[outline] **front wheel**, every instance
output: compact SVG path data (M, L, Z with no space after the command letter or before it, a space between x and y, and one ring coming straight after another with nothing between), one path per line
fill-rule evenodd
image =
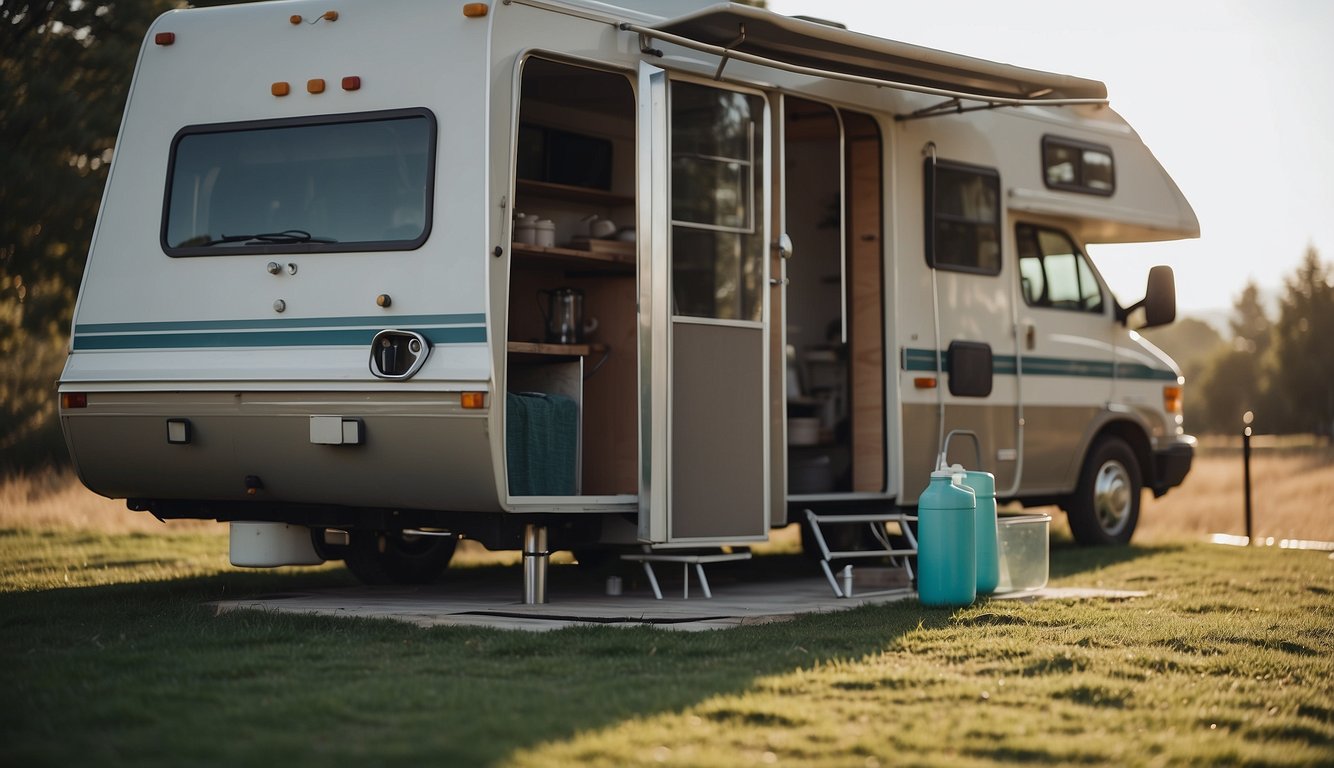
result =
M1075 494L1066 507L1068 521L1074 538L1080 545L1127 545L1137 525L1143 484L1141 468L1133 451L1122 439L1106 436L1095 443L1086 457Z
M403 584L425 584L435 581L449 565L457 545L456 537L412 534L401 531L354 530L349 532L349 542L344 558L345 565L359 581L370 585Z

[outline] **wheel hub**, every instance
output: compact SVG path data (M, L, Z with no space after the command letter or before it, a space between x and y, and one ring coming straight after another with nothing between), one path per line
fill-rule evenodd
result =
M1099 470L1096 476L1094 487L1094 508L1099 525L1109 535L1117 535L1128 522L1132 507L1131 482L1128 470L1118 461L1108 461Z

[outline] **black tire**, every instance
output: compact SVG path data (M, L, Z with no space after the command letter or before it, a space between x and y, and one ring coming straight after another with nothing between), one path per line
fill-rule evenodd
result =
M1066 505L1067 517L1074 539L1083 546L1128 545L1138 522L1143 485L1141 468L1133 450L1122 440L1115 437L1104 437L1095 442L1085 459L1075 494Z
M358 580L368 585L405 584L424 584L436 581L448 566L457 547L457 538L450 536L427 536L407 534L401 531L352 530L344 558L345 565Z

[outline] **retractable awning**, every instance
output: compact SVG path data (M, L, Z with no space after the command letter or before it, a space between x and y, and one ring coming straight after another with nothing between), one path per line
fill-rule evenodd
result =
M648 27L626 23L620 28L657 40L721 56L719 75L729 58L800 73L942 96L951 101L926 111L956 111L956 100L978 101L987 106L1106 104L1106 86L1099 81L1023 68L880 38L747 6L720 4Z

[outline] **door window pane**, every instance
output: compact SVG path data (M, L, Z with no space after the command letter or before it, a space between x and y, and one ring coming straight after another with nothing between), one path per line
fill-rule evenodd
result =
M675 81L671 86L671 205L674 314L720 319L760 321L765 252L762 217L756 203L763 200L762 174L764 101L763 97Z

